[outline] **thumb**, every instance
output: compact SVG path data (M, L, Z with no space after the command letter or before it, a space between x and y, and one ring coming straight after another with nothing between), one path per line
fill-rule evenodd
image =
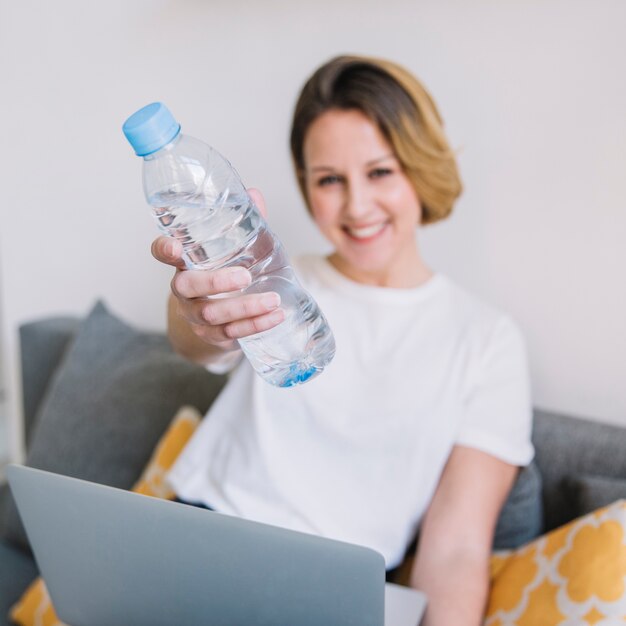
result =
M185 266L182 256L183 249L181 243L175 239L164 236L160 236L152 242L151 251L154 258L159 261L165 264L170 265L179 269L183 269Z
M267 218L267 211L265 201L262 194L258 189L254 188L247 189L247 191L254 203L257 207L264 218Z

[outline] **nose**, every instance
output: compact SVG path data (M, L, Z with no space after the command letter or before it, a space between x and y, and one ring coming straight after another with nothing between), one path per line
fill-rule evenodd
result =
M345 215L351 219L355 220L367 214L371 210L372 197L365 183L357 179L351 179L345 187L345 192L344 211Z

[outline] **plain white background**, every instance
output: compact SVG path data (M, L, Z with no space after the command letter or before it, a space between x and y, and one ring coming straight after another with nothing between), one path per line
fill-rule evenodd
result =
M424 81L439 104L452 145L458 150L465 192L449 222L424 229L419 236L428 262L516 318L527 338L536 406L626 425L626 292L624 279L626 227L626 3L620 0L321 0L306 3L283 0L146 0L94 2L82 0L0 0L1 204L0 251L3 363L11 419L3 442L15 458L20 451L16 331L18 323L51 314L84 314L99 296L122 318L142 327L162 329L170 272L153 261L148 250L156 231L141 193L140 164L120 132L127 115L148 102L163 99L183 124L184 131L210 142L236 165L245 183L265 191L271 224L292 254L327 249L307 216L289 168L288 133L291 111L303 79L319 64L339 52L385 56L404 64Z

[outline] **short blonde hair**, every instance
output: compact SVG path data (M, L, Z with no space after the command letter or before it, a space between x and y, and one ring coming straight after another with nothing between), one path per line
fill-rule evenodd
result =
M347 110L354 109L361 111L377 125L389 143L419 197L422 207L422 224L434 223L447 217L462 190L456 159L444 133L442 119L431 96L420 82L404 68L390 61L360 56L340 56L330 60L315 71L302 88L294 111L290 142L293 161L300 189L308 206L305 182L304 141L310 125L322 114L333 109Z

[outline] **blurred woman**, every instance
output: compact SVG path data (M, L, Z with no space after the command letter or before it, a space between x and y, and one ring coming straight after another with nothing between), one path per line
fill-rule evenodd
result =
M316 299L334 332L337 348L335 359L320 377L288 390L272 387L258 377L241 354L236 340L278 325L284 318L278 294L245 294L251 276L245 268L231 267L213 271L188 271L182 265L180 243L162 237L153 243L154 257L176 267L169 307L169 335L177 351L219 373L233 369L227 385L168 477L180 499L247 518L364 545L382 552L390 571L398 566L419 531L419 540L410 582L429 596L426 623L431 625L480 625L488 590L488 566L496 521L518 470L533 458L529 385L523 338L512 320L475 298L428 264L421 254L415 230L448 217L462 189L455 160L434 102L422 84L404 68L385 60L343 55L322 65L305 83L293 114L291 148L297 181L314 222L333 247L329 256L304 256L293 261L301 281ZM250 193L264 212L263 198L253 189ZM228 292L230 298L210 298Z

